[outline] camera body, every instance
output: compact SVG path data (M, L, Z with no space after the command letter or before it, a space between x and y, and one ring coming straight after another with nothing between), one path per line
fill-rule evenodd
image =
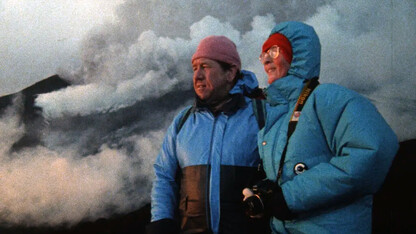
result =
M271 201L276 184L269 180L265 179L260 181L255 185L251 188L247 188L242 191L245 197L243 200L243 205L247 215L253 218L260 218L266 216L270 216Z

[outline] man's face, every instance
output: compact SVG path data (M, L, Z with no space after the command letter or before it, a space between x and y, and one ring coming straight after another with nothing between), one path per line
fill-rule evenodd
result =
M193 74L193 83L194 89L198 97L208 103L212 103L223 100L227 96L230 89L230 85L233 79L231 71L224 71L221 67L219 63L213 60L205 58L196 59L192 62Z
M264 64L263 62L264 69L267 74L268 78L268 84L270 84L279 79L287 75L289 68L290 70L290 65L284 58L282 54L278 54L277 58L273 58L267 53L266 52L264 59Z

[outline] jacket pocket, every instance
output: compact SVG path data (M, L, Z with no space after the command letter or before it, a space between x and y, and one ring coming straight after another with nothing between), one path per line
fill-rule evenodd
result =
M206 165L199 165L197 166L193 166L187 167L182 169L182 175L180 187L180 196L179 211L180 217L181 229L183 233L189 233L200 232L208 230L206 210L205 203L206 205L206 198L205 194L206 188L205 184L206 178Z

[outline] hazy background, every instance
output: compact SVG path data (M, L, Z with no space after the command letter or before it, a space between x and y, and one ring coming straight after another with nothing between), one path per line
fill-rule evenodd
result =
M200 39L211 34L226 35L235 42L241 55L243 68L255 72L262 86L266 86L266 77L257 58L262 44L275 24L287 20L299 20L314 26L322 42L321 83L338 83L363 94L373 102L402 141L416 138L416 75L416 4L415 0L311 1L279 1L263 0L253 1L179 0L165 1L124 0L110 1L88 0L24 0L0 0L0 96L15 93L30 85L51 75L57 74L74 84L68 88L38 96L35 104L42 109L42 124L29 125L22 122L22 102L17 95L12 104L0 117L0 224L51 225L74 224L82 220L92 220L118 213L126 213L141 207L149 198L152 165L167 127L174 116L185 105L190 103L191 77L190 59ZM27 134L37 135L41 143L16 152L10 150L15 142Z

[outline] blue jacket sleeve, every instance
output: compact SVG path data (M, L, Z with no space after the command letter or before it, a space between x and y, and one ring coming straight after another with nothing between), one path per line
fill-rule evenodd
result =
M176 138L177 134L176 129L182 115L184 112L183 110L174 120L168 129L162 144L162 146L154 164L154 173L155 177L153 183L151 195L151 222L163 219L175 219L175 211L177 210L178 202L178 186L175 180L176 173L179 167L176 151Z
M326 92L320 97L315 95L313 108L323 131L327 146L331 150L331 155L325 155L330 160L322 162L281 185L286 202L292 211L299 212L330 206L341 202L350 201L366 195L375 193L380 187L383 182L398 148L398 142L397 137L376 109L366 98L354 93L340 91L338 95L333 95L338 91L336 87L331 87L331 92Z

